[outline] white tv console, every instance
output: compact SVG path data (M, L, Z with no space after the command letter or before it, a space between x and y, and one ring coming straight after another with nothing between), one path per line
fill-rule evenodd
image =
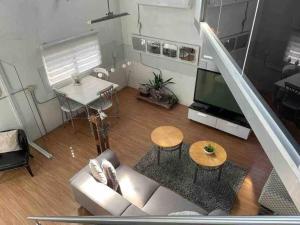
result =
M191 120L198 122L225 132L230 134L244 139L247 140L251 130L249 126L245 121L241 123L239 120L230 119L228 121L226 117L227 116L223 117L224 116L219 117L218 114L211 113L206 111L206 110L197 109L197 108L193 106L194 104L189 108L188 114L188 118Z

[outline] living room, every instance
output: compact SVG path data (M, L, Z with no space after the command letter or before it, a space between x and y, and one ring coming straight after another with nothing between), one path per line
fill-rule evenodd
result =
M12 152L0 153L0 187L4 194L0 200L0 209L4 216L0 218L0 224L31 224L28 216L87 216L92 215L135 216L193 215L225 216L298 215L297 202L285 182L281 182L283 172L279 169L280 179L274 170L278 165L270 155L255 124L236 95L218 63L209 56L208 45L195 20L200 20L199 1L179 1L163 3L141 0L88 0L52 0L47 2L31 1L4 1L0 3L1 18L0 53L1 66L0 71L0 128L3 132L1 152L5 150L7 135L12 135L19 143ZM112 188L109 172L103 173L108 186L101 184L99 176L103 161L110 162L115 170L118 185ZM285 189L283 194L271 196L269 187L274 178L280 182L276 187ZM18 165L13 161L26 150L24 157ZM265 198L270 199L271 205L278 204L278 208L272 209ZM93 166L97 167L97 174L93 177Z

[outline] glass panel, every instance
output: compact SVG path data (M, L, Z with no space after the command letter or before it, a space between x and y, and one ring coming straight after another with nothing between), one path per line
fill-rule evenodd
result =
M205 12L204 21L209 24L210 28L217 34L219 23L219 18L220 16L222 3L221 0L208 0L206 1Z
M237 49L246 48L249 40L249 32L248 34L242 35L237 37L237 41L235 49Z
M164 45L163 43L163 55L167 56L168 57L175 58L177 57L178 47L176 45L170 44L165 43Z
M299 144L300 142L300 68L298 63L300 58L300 15L298 11L300 7L300 0L294 0L285 1L279 0L266 0L261 3L256 20L245 67L244 72L278 117Z
M233 58L237 61L238 65L242 68L245 59L247 47L253 22L256 9L258 2L257 0L208 0L206 7L206 15L204 20L208 23L220 39L224 45L231 54Z
M179 57L180 59L186 61L193 62L195 61L196 53L195 49L194 48L186 47L182 47L180 48Z
M155 54L161 54L161 45L159 41L148 41L147 44L147 48L148 52Z
M236 41L236 38L229 38L227 39L222 41L222 42L226 49L230 52L233 50L234 50Z
M145 52L146 50L146 40L141 38L136 37L132 37L132 40L133 48L136 50Z

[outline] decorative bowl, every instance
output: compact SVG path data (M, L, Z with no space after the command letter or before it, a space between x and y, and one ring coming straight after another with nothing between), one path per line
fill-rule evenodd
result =
M203 150L205 154L210 155L216 154L215 153L215 149L216 151L215 147L212 146L212 145L209 145L205 146Z
M207 150L203 149L204 153L208 155L211 155L215 154L214 150L213 152L208 152Z

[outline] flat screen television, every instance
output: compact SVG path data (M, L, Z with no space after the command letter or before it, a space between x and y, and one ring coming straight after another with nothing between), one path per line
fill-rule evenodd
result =
M225 81L220 73L218 73L202 69L198 69L194 97L194 101L197 103L201 103L213 107L217 109L224 110L242 115L242 111L241 111L230 90Z

